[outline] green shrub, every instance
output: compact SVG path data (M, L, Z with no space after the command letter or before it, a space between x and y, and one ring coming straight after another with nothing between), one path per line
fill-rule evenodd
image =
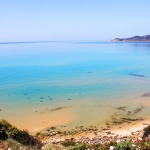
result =
M3 141L4 139L11 138L24 145L29 146L29 145L34 146L41 146L41 143L39 139L31 135L30 136L28 132L23 130L23 131L18 129L10 124L10 123L4 120L1 120L0 123L0 131L1 131L0 133L2 136Z
M148 126L143 129L144 133L143 134L143 138L148 137L150 134L150 125Z
M132 148L131 148L129 143L125 141L121 143L116 145L115 148L115 150L132 150Z
M86 150L90 148L90 146L89 146L84 143L79 143L80 144L73 146L69 146L69 148L68 146L69 150Z
M76 144L76 142L72 140L67 140L60 143L62 144L62 145L66 147L71 146L75 146Z
M8 135L7 135L5 130L2 130L0 127L0 140L4 140L8 139Z

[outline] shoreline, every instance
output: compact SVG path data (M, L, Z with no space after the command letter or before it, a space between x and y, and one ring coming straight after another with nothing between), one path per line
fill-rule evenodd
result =
M22 147L27 150L32 144L32 148L37 149L45 150L49 149L62 150L64 149L69 150L76 148L81 149L85 149L90 148L97 150L99 146L99 148L107 150L111 148L121 147L123 148L128 147L137 147L144 148L145 150L149 149L150 145L146 144L150 142L150 119L146 119L135 123L136 122L130 124L124 123L122 124L122 128L119 128L121 127L115 125L109 128L104 128L103 126L100 130L95 126L91 126L87 127L79 126L75 128L77 129L65 131L58 130L56 127L52 127L46 130L46 132L41 133L39 132L34 135L29 134L28 132L23 130L19 130L8 122L4 120L1 120L1 126L7 131L5 131L1 128L2 133L7 133L3 135L2 140L0 140L0 148L4 148L5 146L5 149L12 148L17 146L18 148ZM13 131L16 130L18 133L14 137ZM7 135L8 134L12 137L11 141L8 137ZM15 137L16 139L18 141L15 141ZM24 136L19 136L22 135ZM126 145L121 145L124 144Z
M97 128L95 125L87 127L81 126L77 126L76 128L68 130L63 129L62 131L60 128L54 127L49 128L37 133L41 136L40 137L44 143L56 143L56 145L61 142L63 141L67 141L72 139L76 141L77 142L84 142L88 140L89 141L93 141L93 139L97 139L98 138L103 139L107 138L107 141L113 138L120 139L125 139L131 136L142 137L143 135L143 129L148 126L150 125L150 119L144 119L146 120L141 120L137 122L135 121L129 124L127 123L123 123L120 125L114 125L110 127L105 127Z
M128 141L132 141L133 145L135 140L135 142L141 141L143 140L144 132L144 130L142 130L150 125L150 119L148 119L139 122L135 124L123 124L122 128L120 128L117 126L113 126L113 127L109 129L105 128L97 129L95 126L83 129L85 128L83 127L77 127L79 128L75 131L74 129L74 133L73 135L71 131L67 131L63 132L57 131L53 128L49 129L47 133L41 135L40 137L45 144L43 148L44 149L46 149L48 147L50 147L58 149L63 149L64 147L63 143L68 144L75 143L77 146L79 143L83 143L86 145L104 145L108 143L118 143L118 144L127 140Z
M47 106L46 103L42 103L43 107L36 107L36 106L26 109L26 107L19 109L20 113L18 115L18 109L15 109L14 114L5 110L8 110L3 108L1 112L2 116L6 113L9 118L1 117L6 120L7 120L12 124L22 130L28 130L29 133L33 135L39 132L41 133L52 127L56 128L57 130L64 131L69 131L76 130L77 127L88 128L93 125L97 130L101 130L103 128L108 130L117 134L125 132L126 133L130 133L131 127L134 131L134 127L142 129L142 122L150 124L148 96L140 97L125 100L125 101L120 100L115 102L114 104L107 101L105 103L97 101L83 101L78 104L74 101L69 100L61 102L60 104ZM13 116L16 114L16 119L14 120ZM129 131L126 129L129 128Z
M91 103L85 105L88 105L86 106L80 104L80 109L77 105L73 107L73 105L61 105L56 107L43 109L42 111L34 112L34 114L31 113L31 111L26 112L26 117L22 117L23 123L22 121L18 119L14 121L13 118L10 120L7 118L2 118L7 120L22 130L24 129L29 131L32 134L43 131L49 128L53 127L57 128L61 130L70 130L74 129L78 126L88 127L91 126L95 126L99 129L103 128L118 127L118 129L125 128L123 127L125 123L126 124L125 126L131 126L131 124L138 124L143 121L148 120L148 124L150 119L148 114L148 110L146 106L148 103L147 99L135 99L131 101L133 102L131 103L136 104L134 107L129 105L123 105L125 104L115 106L111 105L112 106L106 105L102 105L98 104L97 107L94 102L93 106ZM97 116L97 114L102 114L105 110L105 114L101 115L102 116ZM18 115L23 116L23 112L22 112ZM140 102L143 101L143 103Z

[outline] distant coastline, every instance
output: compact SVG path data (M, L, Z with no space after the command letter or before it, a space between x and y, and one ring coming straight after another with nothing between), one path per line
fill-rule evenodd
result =
M143 36L135 36L127 38L116 38L110 41L115 42L150 42L150 35L145 35Z

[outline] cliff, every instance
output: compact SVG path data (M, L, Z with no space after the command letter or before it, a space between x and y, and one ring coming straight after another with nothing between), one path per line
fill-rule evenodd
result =
M135 36L128 38L116 38L110 41L115 42L150 42L150 35L146 35L144 36Z

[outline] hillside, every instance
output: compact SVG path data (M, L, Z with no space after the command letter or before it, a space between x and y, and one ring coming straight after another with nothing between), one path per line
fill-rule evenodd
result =
M150 42L150 35L146 35L144 36L135 36L128 38L116 38L110 41L115 42Z

